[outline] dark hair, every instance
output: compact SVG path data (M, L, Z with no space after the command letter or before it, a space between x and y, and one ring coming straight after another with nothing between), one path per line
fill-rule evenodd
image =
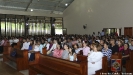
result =
M129 44L127 43L124 43L124 46L126 44L128 47L129 49Z
M61 44L57 44L61 47L59 48L62 49L62 45Z
M72 49L72 56L75 52L75 49Z
M101 51L102 50L102 46L100 44L94 43L94 45L97 49L97 51Z
M78 46L76 47L79 48L79 45L78 44L74 44L72 47L74 48L74 45Z
M63 47L66 45L68 48L69 49L70 48L68 44L64 44Z
M104 45L105 43L108 47L109 45L109 43L108 42L104 42Z

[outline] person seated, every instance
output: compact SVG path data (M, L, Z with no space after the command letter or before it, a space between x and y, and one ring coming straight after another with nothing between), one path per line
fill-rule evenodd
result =
M15 37L13 40L13 43L18 43L19 41L19 39Z
M80 50L81 50L83 49L78 47L80 46L78 44L74 44L73 47L75 51L76 54L79 54Z
M64 46L65 51L64 49L62 55L62 59L63 59L67 60L68 58L69 49L68 51L69 47L69 45L65 44L64 45Z
M29 61L33 61L35 58L35 52L41 51L39 49L40 43L39 42L34 40L34 42L33 49L29 51L28 55L29 57Z
M24 49L28 50L29 48L30 43L28 39L26 42L26 39L23 39L23 44L21 50L26 50Z
M107 58L107 59L109 63L110 63L112 52L112 50L108 48L109 44L110 43L105 42L104 44L104 48L102 50L103 55L108 57Z
M120 51L119 50L118 44L117 46L114 38L113 37L110 41L110 45L111 44L110 48L112 51L112 55L115 54L116 54Z
M130 50L133 50L133 41L132 39L131 44L129 47Z
M83 41L83 47L82 51L83 49L83 54L84 56L88 56L89 52L90 54L90 48L86 45L88 45L88 43Z
M45 42L43 46L44 49L45 47L48 51L50 45L46 39Z
M28 48L29 51L32 50L34 43L34 41L32 40L30 41L29 50Z
M77 59L76 52L75 54L75 49L69 48L69 52L68 59L70 61L76 61Z
M57 46L55 50L53 52L53 57L60 58L62 57L62 54L63 52L61 44L59 45L58 43Z
M47 53L47 55L52 56L53 56L53 52L51 51L54 51L56 49L57 41L57 40L52 41L54 42L52 46Z
M119 52L121 52L124 48L122 40L118 40L118 42Z
M78 44L79 48L82 48L82 42L80 38L78 40Z
M125 65L127 60L129 60L129 51L130 53L129 45L130 44L126 43L124 45L124 50L122 52L122 65Z
M39 41L38 41L40 53L43 54L42 48L43 50L43 44Z
M101 51L102 48L100 44L94 44L93 51L94 52L91 52L88 56L88 75L94 75L95 73L95 71L102 69L102 59L103 55Z
M72 45L79 43L78 42L75 37L74 39L73 37L73 39L72 43L71 41Z
M11 46L13 43L13 38L11 38L13 37L9 38L9 42Z

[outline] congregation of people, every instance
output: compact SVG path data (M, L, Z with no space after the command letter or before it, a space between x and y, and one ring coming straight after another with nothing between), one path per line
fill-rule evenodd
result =
M37 36L29 36L25 38L26 37L2 37L0 40L0 51L2 54L3 50L3 46L5 46L8 41L11 44L9 45L14 45L18 42L22 43L21 44L21 50L29 50L28 57L29 57L29 61L33 61L34 59L34 52L36 52L40 51L41 54L43 54L42 49L45 48L46 48L48 57L49 56L52 56L56 58L72 61L77 61L77 54L80 54L80 51L82 51L84 56L88 56L88 75L92 75L95 74L95 71L102 69L102 57L107 56L107 59L110 64L111 59L111 55L119 53L122 53L122 65L125 65L127 60L129 60L129 54L130 50L133 50L133 41L132 37L127 36L109 35L105 35L104 32L99 33L97 37L94 32L93 35L59 35L51 36L53 35Z

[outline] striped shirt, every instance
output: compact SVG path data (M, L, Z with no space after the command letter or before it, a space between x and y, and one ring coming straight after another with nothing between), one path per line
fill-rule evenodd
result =
M102 52L104 56L107 56L108 60L109 61L111 57L112 53L112 50L110 49L105 50L103 47Z

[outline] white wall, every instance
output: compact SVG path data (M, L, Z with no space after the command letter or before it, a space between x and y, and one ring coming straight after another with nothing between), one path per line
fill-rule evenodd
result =
M36 16L40 16L53 17L63 17L63 15L61 14L50 14L43 12L38 13L40 12L36 12L32 11L34 12L26 11L19 11L5 10L1 10L0 8L0 14L12 14L19 15L23 15Z
M67 28L67 33L70 34L92 34L93 31L97 32L102 30L104 28L122 28L122 36L124 33L124 27L133 27L133 0L74 0L74 2L65 10L63 15L64 21L64 28ZM86 24L87 24L87 29L83 29L83 25Z

